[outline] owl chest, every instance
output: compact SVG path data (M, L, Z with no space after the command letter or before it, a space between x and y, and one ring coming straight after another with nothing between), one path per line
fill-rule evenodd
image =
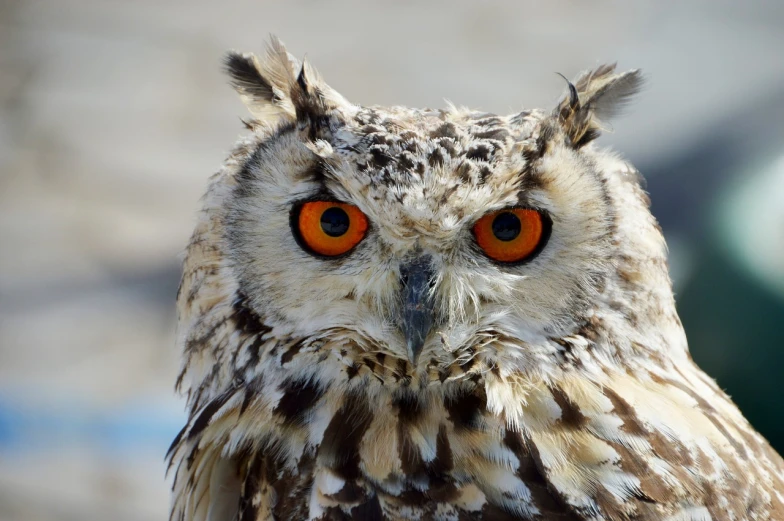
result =
M298 468L267 474L282 497L300 493L311 518L319 519L314 513L342 512L347 515L363 511L361 519L377 519L365 516L368 511L385 513L380 519L442 519L441 514L453 511L470 519L483 519L481 512L496 508L498 501L522 512L529 508L530 492L518 470L531 463L519 434L507 433L502 419L488 412L483 390L479 387L464 387L445 394L440 390L422 393L403 392L371 396L356 392L343 397L342 404L329 420L319 443L300 457ZM311 418L319 417L319 411L312 411ZM314 422L310 429L318 430ZM284 504L296 505L296 500Z

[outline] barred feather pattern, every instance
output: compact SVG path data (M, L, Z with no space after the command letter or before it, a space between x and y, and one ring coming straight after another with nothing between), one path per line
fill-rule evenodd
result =
M252 111L274 115L250 122L253 133L241 139L219 173L212 178L186 257L178 302L182 370L177 385L188 397L189 419L168 454L173 482L171 521L362 520L376 521L561 520L784 520L784 463L729 399L691 360L670 288L664 242L632 165L592 146L586 137L599 110L610 115L609 100L623 100L640 85L607 66L581 77L553 114L532 110L504 118L453 107L441 112L356 107L339 97L314 72L296 75L299 64L275 41L265 64L240 65L242 95L273 97L248 101ZM457 183L428 182L431 223L460 222L458 215L518 198L521 191L547 194L536 200L564 213L552 230L560 256L578 268L563 267L537 291L556 293L551 299L492 306L494 286L478 286L492 275L467 281L453 272L442 277L442 339L433 339L414 362L384 329L342 318L326 324L311 314L301 324L273 306L249 279L255 273L236 252L245 212L251 212L258 177L287 179L312 169L314 162L326 170L326 184L340 181L343 198L379 202L379 217L417 185L411 171L426 179L431 169ZM355 290L359 313L390 312L387 297L369 280ZM590 240L588 255L569 256L569 246ZM588 229L560 230L583 219L600 228L595 235ZM411 235L411 224L393 215L401 223L400 237ZM527 285L547 276L543 271L528 275ZM512 291L497 299L514 299L523 293ZM255 70L265 82L254 89ZM265 292L286 291L270 283ZM570 222L567 205L577 212Z

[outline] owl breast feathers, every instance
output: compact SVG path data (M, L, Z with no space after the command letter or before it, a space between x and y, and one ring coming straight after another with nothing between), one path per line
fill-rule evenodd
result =
M186 257L178 301L183 366L177 385L187 394L190 417L168 453L174 482L171 521L292 520L442 521L495 520L784 520L784 463L726 396L692 361L675 307L667 267L665 243L633 166L592 144L603 124L640 88L639 71L619 73L605 65L578 77L554 111L526 110L505 117L451 106L444 110L357 106L329 87L307 63L299 63L274 39L265 57L230 53L225 68L253 117L221 170L212 179Z

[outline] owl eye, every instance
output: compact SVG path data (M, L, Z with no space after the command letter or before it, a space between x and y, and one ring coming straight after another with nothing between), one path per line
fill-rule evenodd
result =
M536 210L525 208L510 208L490 213L480 218L474 226L473 230L477 243L486 255L496 261L504 263L518 263L531 259L543 249L549 237L550 227L550 221L548 217Z
M347 253L363 239L367 231L368 223L366 216L354 205L332 201L311 201L303 204L295 209L293 222L294 234L301 246L307 251L318 256L333 257Z

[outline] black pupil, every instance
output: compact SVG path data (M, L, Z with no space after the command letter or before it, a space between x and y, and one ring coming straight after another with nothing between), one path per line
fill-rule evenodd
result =
M496 216L492 224L493 233L498 240L505 241L510 241L516 238L520 234L521 228L521 223L519 218L514 213L508 212L503 212Z
M320 221L323 231L328 235L332 237L339 237L343 235L348 231L350 223L349 217L345 211L338 207L332 207L323 212Z

